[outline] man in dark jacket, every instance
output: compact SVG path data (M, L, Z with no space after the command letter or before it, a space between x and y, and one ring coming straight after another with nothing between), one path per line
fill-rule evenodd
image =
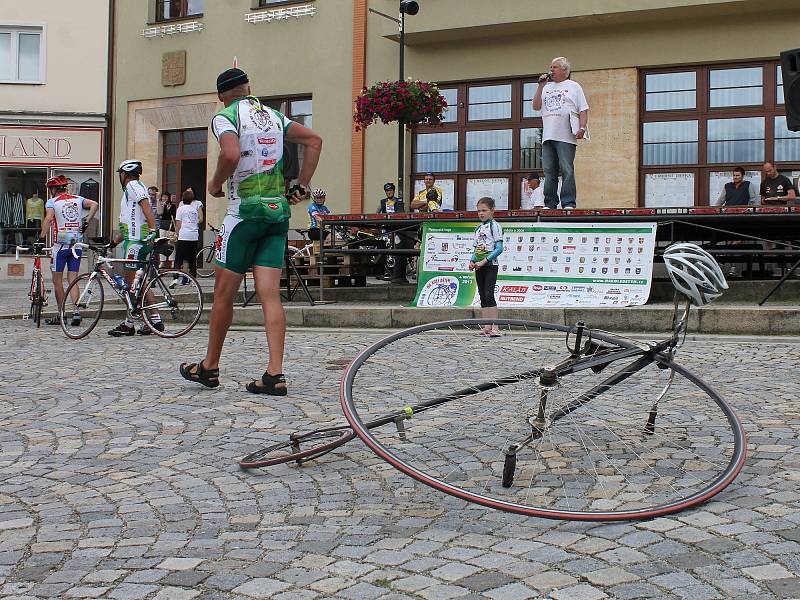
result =
M385 198L381 199L378 211L379 214L385 214L402 213L406 212L404 206L403 199L395 199L395 185L390 182L384 185ZM408 284L409 282L406 277L406 270L407 258L403 255L395 255L391 282L398 284ZM413 247L413 234L408 231L404 231L393 234L389 228L389 235L395 235L395 247L399 249L407 249Z

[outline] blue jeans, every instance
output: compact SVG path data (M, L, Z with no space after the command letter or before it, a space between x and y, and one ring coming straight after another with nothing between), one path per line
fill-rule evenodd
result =
M545 177L544 192L544 202L547 207L553 209L558 208L559 201L558 190L558 178L560 173L562 178L561 193L561 208L571 207L576 208L576 188L573 164L577 145L565 142L548 140L542 143L542 165Z

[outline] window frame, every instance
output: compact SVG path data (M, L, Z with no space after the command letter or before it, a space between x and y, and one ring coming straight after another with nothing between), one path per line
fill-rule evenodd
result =
M204 17L204 10L198 13L188 14L188 8L189 0L178 0L181 4L181 15L174 17L163 17L163 7L164 3L172 0L155 0L153 19L152 24L169 23L177 21L198 19ZM205 4L203 8L205 9Z
M509 205L508 210L519 210L522 193L522 181L533 170L541 175L541 167L530 169L522 167L521 129L542 129L542 116L523 117L523 90L525 84L538 82L538 74L519 77L511 78L441 82L437 83L440 89L455 89L457 101L457 117L455 121L442 123L437 126L414 126L411 144L410 183L409 188L412 198L415 182L424 178L424 172L416 171L417 143L417 134L444 133L457 133L457 151L456 170L452 171L435 172L437 179L455 179L454 194L454 210L459 211L467 210L466 204L467 182L471 179L483 179L506 178L509 182L508 199ZM466 144L467 132L486 131L493 130L511 130L511 165L510 169L492 170L466 170L467 149ZM511 117L481 120L469 120L469 88L511 84Z
M638 152L638 206L645 207L645 181L647 175L661 173L692 173L694 177L694 206L707 206L716 199L709 188L710 173L732 169L740 165L748 171L760 171L764 162L774 160L775 148L775 117L785 116L785 106L777 101L778 88L776 70L780 65L779 60L768 60L668 66L660 68L639 68L638 129L639 133ZM745 163L708 163L708 120L760 117L765 118L764 137L764 155L762 161ZM686 121L684 120L698 120L698 158L695 164L644 165L644 124L653 122ZM762 101L760 105L715 107L710 107L710 72L715 70L745 68L762 67ZM646 110L646 75L685 72L696 72L696 107L692 109ZM779 163L779 170L800 170L800 160Z
M175 191L169 193L175 193L180 201L180 195L183 189L182 174L181 164L184 160L207 159L208 153L208 139L209 131L207 127L191 127L193 128L161 130L162 170L160 192L166 192L169 185L167 179L168 165L176 164L176 172ZM184 148L188 144L196 144L199 142L185 141L185 134L190 131L203 131L206 135L206 152L201 154L186 154ZM174 133L178 133L178 153L171 156L167 156L167 136ZM168 144L171 146L175 144Z
M309 4L315 0L278 0L271 2L268 0L254 0L250 9L256 10L263 9L278 8L290 5Z
M12 34L9 59L11 64L12 79L0 79L0 84L35 85L44 85L46 82L46 56L47 52L46 41L46 23L30 23L0 22L0 33L7 33ZM35 34L39 36L39 78L36 80L22 80L18 78L19 74L19 38L20 34Z

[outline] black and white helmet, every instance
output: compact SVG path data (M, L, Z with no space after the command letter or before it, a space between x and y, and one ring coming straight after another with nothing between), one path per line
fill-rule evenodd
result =
M312 199L318 199L326 197L326 191L322 188L317 188L312 191L311 195Z
M128 159L121 162L116 172L122 173L126 173L132 175L138 175L142 173L142 162L138 160L134 159Z
M708 304L721 295L728 285L720 267L714 258L707 252L695 244L687 243L676 243L668 247L664 252L663 256L665 265L670 278L675 288L690 299L691 303L696 306L702 306Z

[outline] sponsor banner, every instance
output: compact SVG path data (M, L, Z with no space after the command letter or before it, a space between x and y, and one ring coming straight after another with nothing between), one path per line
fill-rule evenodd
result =
M584 224L548 223L503 223L504 250L498 259L498 279L494 294L500 307L595 307L643 305L647 302L651 285L656 223L588 223ZM419 261L417 292L413 305L420 307L480 306L474 274L467 269L473 250L474 231L479 222L427 223L423 224Z

